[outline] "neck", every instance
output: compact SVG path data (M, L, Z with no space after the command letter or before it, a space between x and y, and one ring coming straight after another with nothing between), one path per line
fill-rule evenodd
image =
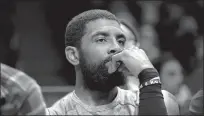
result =
M83 78L81 73L76 73L76 78L75 93L77 96L83 103L94 106L103 105L111 103L114 99L116 97L117 93L118 92L116 87L111 90L112 91L103 92L99 91L95 91L91 90L84 85L82 78Z

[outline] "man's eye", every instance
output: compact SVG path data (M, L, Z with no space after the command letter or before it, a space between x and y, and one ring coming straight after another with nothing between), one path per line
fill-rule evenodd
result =
M122 45L126 44L125 43L125 39L121 39L117 41L119 42L118 43Z
M106 42L106 39L105 38L101 38L96 40L98 42Z

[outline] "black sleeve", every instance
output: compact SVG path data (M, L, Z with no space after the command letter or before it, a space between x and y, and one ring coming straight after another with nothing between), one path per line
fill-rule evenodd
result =
M154 85L149 85L144 87L140 89L140 98L139 111L139 115L167 115L167 110L164 101L163 95L161 91L161 84L152 84ZM140 81L140 83L143 83L155 77L159 76L158 71L157 73L156 69L145 69L140 73L138 77Z

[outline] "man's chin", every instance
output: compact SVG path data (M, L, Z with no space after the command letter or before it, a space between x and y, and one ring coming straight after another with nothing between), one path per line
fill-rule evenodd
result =
M108 84L112 84L116 86L120 86L125 84L126 80L126 77L120 72L117 71L113 73L109 76L108 83Z
M126 80L124 76L121 76L123 75L119 72L114 72L116 73L109 74L108 77L101 77L100 80L96 81L91 84L92 83L89 83L89 87L91 90L104 92L108 92L115 88L115 87L124 85L125 84L125 80Z
M101 87L93 89L93 90L103 92L109 92L115 88L117 86L111 86L111 87L106 85L106 86Z

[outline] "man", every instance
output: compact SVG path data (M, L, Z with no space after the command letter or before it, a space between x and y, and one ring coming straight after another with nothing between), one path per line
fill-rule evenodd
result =
M144 51L134 46L125 48L126 40L124 33L120 27L120 23L116 17L108 11L100 10L89 10L74 17L67 26L65 36L65 41L66 45L65 52L67 60L75 67L76 79L75 90L67 95L65 97L58 101L51 107L47 109L47 114L50 115L140 115L144 114L163 115L167 114L166 108L164 104L163 96L161 92L161 85L159 75L147 57ZM124 84L128 75L130 76L138 77L141 84L140 89L140 98L138 98L132 91L120 89L119 86ZM152 104L157 104L157 107L156 107ZM137 103L140 100L140 104Z
M1 97L0 95L1 113L3 115L45 115L46 107L39 85L37 84L35 80L34 80L29 76L21 71L13 68L4 64L0 63L1 75Z

